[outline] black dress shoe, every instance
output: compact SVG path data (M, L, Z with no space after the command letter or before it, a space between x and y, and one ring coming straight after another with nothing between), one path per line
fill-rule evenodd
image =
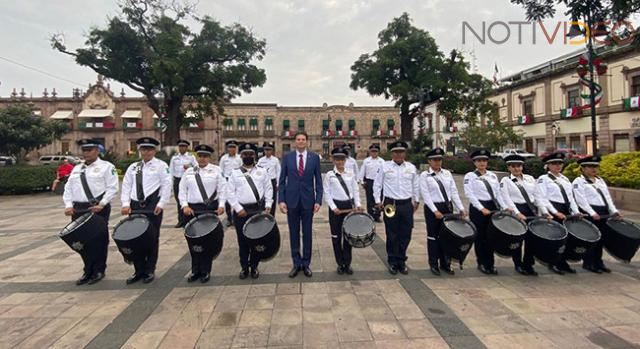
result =
M455 275L455 273L453 269L452 269L450 265L448 266L444 266L440 269L442 270L449 275Z
M584 269L597 274L601 274L602 272L599 268L593 265L587 264L583 264L582 267Z
M184 227L184 224L180 223L178 223L173 227L176 228L180 228Z
M478 270L480 270L483 274L490 275L497 275L498 273L497 269L494 267L486 267L482 265L478 265Z
M563 271L555 265L549 265L549 270L555 273L560 275L564 275L564 271Z
M532 266L526 266L524 268L528 275L533 276L538 276L538 274Z
M303 270L303 272L306 277L310 277L312 276L312 272L310 268L308 267L304 267Z
M152 282L155 278L155 277L154 273L147 273L143 279L142 278L143 283L147 284Z
M195 274L193 273L188 276L187 281L189 283L191 283L199 279L200 278L200 274Z
M90 285L92 285L98 282L104 278L105 276L105 274L101 272L97 272L99 273L94 274L87 283Z
M395 275L398 273L398 269L397 268L395 265L389 265L388 269L390 273L390 274Z
M431 266L430 269L431 273L437 276L440 276L441 274L440 270L438 266Z
M567 264L569 263L563 262L565 263L561 264L558 266L559 268L560 269L566 273L575 274L576 272L576 270L572 268Z
M206 273L202 275L201 274L200 281L202 283L207 283L210 279L210 273Z
M126 278L126 283L127 285L132 284L142 279L142 274L132 274L127 280Z
M76 281L76 285L82 285L88 283L91 278L89 274L83 274L81 278L80 278Z
M248 277L249 273L249 272L248 268L242 268L241 272L239 274L239 279L246 279Z
M403 265L399 267L398 270L401 274L406 275L408 274L408 267L405 265Z
M300 270L301 269L297 266L294 266L288 274L289 278L295 278L298 274Z
M379 218L380 217L376 218L373 220L377 223L381 223L383 221Z
M252 279L256 279L258 278L260 274L258 268L256 267L252 268L251 269L251 277Z
M343 266L338 266L336 272L337 270L337 274L342 275L344 274L344 271Z
M602 264L597 268L602 272L606 273L610 273L612 272L611 269L610 269L603 264Z
M520 274L523 275L529 275L528 271L523 267L521 266L515 266L515 271Z
M353 274L353 270L348 264L346 267L345 265L343 269L346 274L351 275Z

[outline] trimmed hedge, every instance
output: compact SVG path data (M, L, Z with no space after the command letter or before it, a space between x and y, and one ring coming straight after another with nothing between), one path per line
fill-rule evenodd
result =
M640 189L640 152L632 152L628 153L617 153L608 155L604 157L600 165L600 174L610 186L636 189Z
M455 157L445 157L443 164L443 167L457 174L464 174L476 170L472 160ZM543 164L541 160L535 158L533 159L528 159L524 165L524 172L533 176L536 178L545 172ZM489 160L488 168L493 171L507 172L508 170L505 162L501 159L496 158Z
M34 166L28 166L6 166L0 167L0 194L23 194L40 191L45 191L49 189L56 177L56 167L44 165Z

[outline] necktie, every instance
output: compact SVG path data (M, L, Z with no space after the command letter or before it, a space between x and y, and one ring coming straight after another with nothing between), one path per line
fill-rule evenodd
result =
M298 172L299 176L303 176L304 171L304 167L303 156L301 153L299 156Z

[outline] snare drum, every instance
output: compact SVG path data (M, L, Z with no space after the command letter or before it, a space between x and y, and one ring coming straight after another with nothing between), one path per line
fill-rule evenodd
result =
M350 245L356 248L363 248L369 246L374 242L376 237L375 228L375 222L372 216L363 212L353 212L348 214L343 221L342 231L345 238Z
M254 254L263 261L269 260L275 256L279 251L281 239L280 238L280 233L274 217L269 214L264 213L260 214L257 214L249 218L245 223L243 227L243 234L247 239L248 243Z

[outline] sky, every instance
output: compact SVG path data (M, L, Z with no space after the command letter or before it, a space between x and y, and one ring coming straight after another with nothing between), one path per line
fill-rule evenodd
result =
M349 89L351 66L361 54L372 52L377 48L377 35L394 18L407 11L414 25L429 32L435 39L441 50L446 53L453 49L462 50L472 65L472 70L492 79L496 64L501 78L580 49L557 39L552 45L547 42L539 26L536 30L536 44L532 42L532 28L530 24L520 26L522 42L518 41L518 25L510 23L508 38L506 26L497 22L525 21L525 10L504 0L205 0L196 5L199 15L208 15L227 25L237 22L249 28L258 36L267 40L266 58L256 64L266 70L267 80L265 85L233 101L248 103L275 103L286 106L320 106L324 103L331 105L393 105L392 101L370 96L363 90ZM85 88L96 80L96 73L75 63L73 59L52 49L48 39L52 34L63 32L67 48L81 48L91 27L105 27L108 19L118 13L117 1L113 0L9 1L3 0L0 24L0 97L7 97L13 89L24 89L27 95L40 96L46 87L50 93L54 87L60 96L70 96L74 88ZM502 45L487 39L482 44L470 29L482 36L482 23L495 40L508 39ZM568 20L561 15L544 22L550 36L558 21ZM124 84L109 80L112 89L118 93ZM134 92L125 88L128 96L134 96ZM466 28L466 39L463 43L463 28ZM563 36L561 27L557 37Z

